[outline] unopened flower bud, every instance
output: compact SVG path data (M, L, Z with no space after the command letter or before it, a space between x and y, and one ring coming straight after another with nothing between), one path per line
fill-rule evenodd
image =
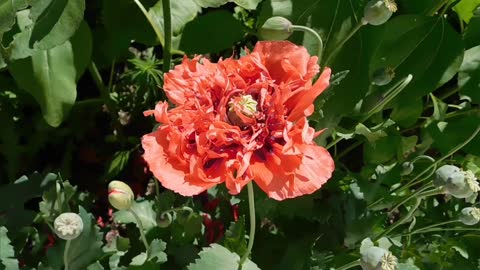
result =
M401 175L408 175L412 173L414 169L414 166L412 162L405 162L402 164L402 168Z
M378 86L383 86L389 84L395 76L395 73L393 69L389 67L385 68L382 68L378 69L373 73L372 82L374 84Z
M459 218L462 223L469 226L477 224L480 220L480 209L475 207L467 207L462 209L461 213Z
M435 179L433 180L433 184L437 187L439 187L444 186L447 182L447 181L452 174L460 171L461 170L457 167L452 165L444 165L438 169L437 170L435 173Z
M119 210L123 210L128 209L132 206L134 199L134 195L132 189L128 185L121 181L114 180L109 183L108 188L108 199L111 205L115 208Z
M451 174L447 181L445 185L445 187L448 193L457 198L465 198L471 196L473 192L469 189L469 187L466 182L465 175L462 171Z
M162 228L167 228L172 223L173 219L172 215L170 213L166 212L165 212L160 215L160 216L157 220L157 225Z
M392 16L393 12L397 11L396 3L392 0L370 0L367 4L364 10L364 15L363 20L372 25L380 25L386 22Z
M264 40L286 40L293 32L291 28L292 24L288 19L279 16L275 16L268 19L259 30L260 37Z
M62 239L67 240L71 240L76 238L82 233L83 229L83 222L81 218L78 214L74 213L66 212L68 213L63 213L58 216L54 221L54 229L57 236Z

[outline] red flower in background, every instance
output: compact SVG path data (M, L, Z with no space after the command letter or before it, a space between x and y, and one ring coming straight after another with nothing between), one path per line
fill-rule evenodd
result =
M153 115L161 125L159 129L142 137L142 144L145 151L144 157L154 175L167 188L186 196L196 195L219 183L225 183L231 194L238 194L245 184L253 180L272 198L280 200L312 193L317 190L330 178L334 168L334 163L328 151L313 142L313 138L320 134L310 127L306 118L314 112L313 100L329 86L330 69L326 68L314 85L312 79L319 71L316 57L311 57L306 50L287 41L258 42L252 53L237 60L227 59L215 64L204 58L184 59L183 63L165 75L164 90L175 108L169 109L166 102L159 103L154 110L146 111L144 115Z

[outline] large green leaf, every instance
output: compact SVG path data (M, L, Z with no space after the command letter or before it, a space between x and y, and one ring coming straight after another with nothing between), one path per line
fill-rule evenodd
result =
M29 58L17 60L11 63L8 67L10 72L19 86L31 94L40 105L44 118L48 124L55 127L59 126L68 114L76 99L76 81L83 72L90 57L91 49L91 41L88 27L83 23L72 39L59 46L46 50L34 51Z
M85 0L37 0L32 2L32 6L30 16L33 22L31 37L29 42L29 46L39 49L49 49L61 44L62 44L73 36L83 20L83 16L85 8Z
M0 205L0 212L4 213L4 217L6 217L7 227L12 228L18 228L22 226L30 224L35 216L36 212L24 208L23 205L30 200L41 196L43 190L48 187L50 183L54 182L57 178L57 175L53 174L48 174L44 177L37 173L33 173L30 177L24 176L21 177L11 184L5 185L0 188L0 198L2 198L2 202ZM19 207L20 204L23 207Z
M465 30L464 35L465 49L469 49L475 46L479 45L480 37L480 14L473 17L472 17L466 29Z
M458 13L459 17L468 23L472 17L477 7L480 6L480 0L461 0L453 9Z
M157 225L156 220L156 214L152 207L153 207L153 202L146 200L140 202L136 202L132 205L131 210L137 214L140 219L145 230L147 231L156 226ZM114 213L114 221L121 223L135 223L136 225L136 220L130 211L125 210L121 210Z
M203 249L199 254L201 257L187 267L188 270L211 270L215 269L222 270L238 270L238 262L241 258L236 254L231 252L223 246L216 244L212 244L211 246ZM244 270L260 270L254 263L247 259L241 268Z
M458 84L461 93L468 96L472 99L472 103L480 104L480 45L467 50L465 53L464 59L459 71L458 76Z
M400 95L401 99L412 100L429 93L453 77L457 72L460 66L464 51L462 39L459 34L454 31L447 21L441 18L436 18L413 15L403 15L393 19L382 26L386 30L379 42L381 43L378 49L372 57L370 65L370 74L381 68L388 67L395 68L396 78L404 78L409 74L413 74L413 80L403 91Z
M214 53L233 46L235 42L241 40L245 33L242 24L234 18L232 13L224 10L208 12L207 14L199 17L193 21L187 24L183 32L180 44L180 49L190 54L197 53Z

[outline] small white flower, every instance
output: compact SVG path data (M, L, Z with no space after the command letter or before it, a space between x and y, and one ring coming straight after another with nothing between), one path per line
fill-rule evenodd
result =
M60 214L55 220L54 223L55 234L62 239L67 240L71 240L76 238L80 235L83 230L83 222L80 216L75 213L68 212Z
M382 256L381 265L381 270L395 270L397 265L397 259L391 252L387 252Z

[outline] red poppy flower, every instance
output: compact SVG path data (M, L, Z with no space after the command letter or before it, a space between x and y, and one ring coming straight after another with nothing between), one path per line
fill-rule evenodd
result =
M281 200L312 193L317 190L330 178L334 168L334 162L326 149L315 144L312 139L321 133L309 127L306 117L314 112L313 100L329 86L330 69L326 68L314 84L313 79L318 72L317 57L311 57L304 47L297 46L287 41L259 42L251 53L237 60L227 59L215 64L204 58L184 59L182 63L165 75L164 90L175 107L168 110L168 103L160 102L154 110L146 111L144 115L153 115L161 125L157 130L143 137L144 158L153 173L165 187L186 196L196 195L220 183L225 183L231 194L238 194L244 185L252 180L273 199Z

